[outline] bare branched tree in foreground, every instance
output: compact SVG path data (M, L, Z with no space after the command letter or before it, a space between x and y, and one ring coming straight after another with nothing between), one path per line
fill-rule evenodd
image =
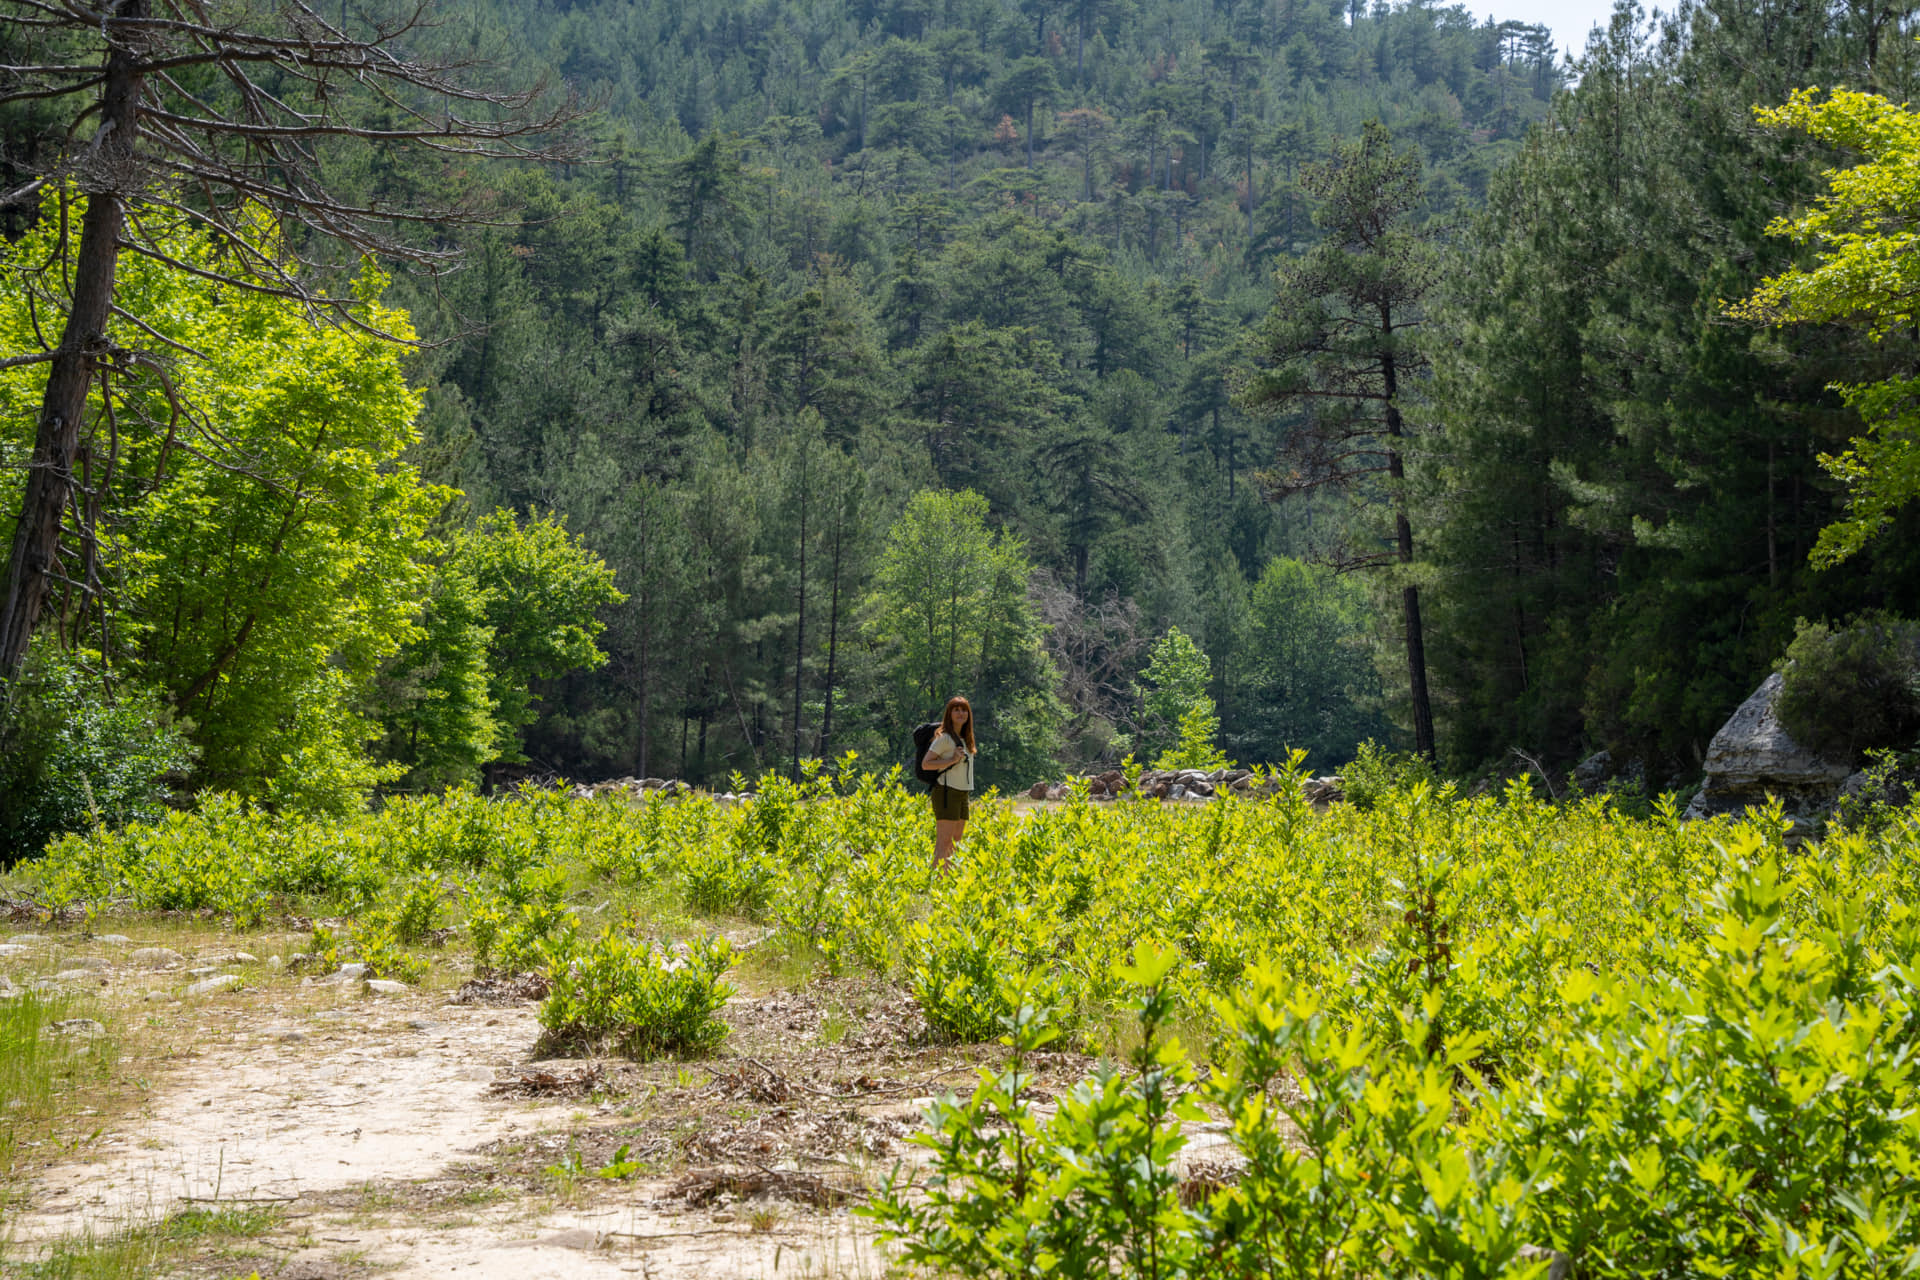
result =
M541 86L511 92L475 87L472 63L414 60L405 47L425 34L429 0L400 0L400 5L327 2L330 17L297 0L0 0L0 29L11 64L0 64L0 106L63 99L74 108L67 143L51 169L0 200L9 204L75 188L86 200L72 257L70 307L63 332L45 350L8 356L0 365L51 364L0 601L0 680L17 674L50 587L58 578L63 514L74 494L74 471L90 385L130 362L107 339L119 253L145 254L208 275L167 256L153 220L200 226L228 251L227 284L299 299L327 318L350 323L355 298L321 283L341 276L302 256L350 251L435 269L449 265L449 253L418 228L478 217L473 208L361 205L330 188L322 179L323 148L359 144L418 148L458 158L573 159L565 131L582 113L572 97L551 98ZM276 216L282 234L263 245L254 209Z

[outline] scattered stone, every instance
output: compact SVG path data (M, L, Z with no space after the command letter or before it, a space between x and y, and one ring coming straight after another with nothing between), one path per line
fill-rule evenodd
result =
M98 944L113 946L124 946L130 944L131 939L124 935L112 934L96 935L91 940Z
M207 958L205 963L220 967L225 967L242 964L258 964L257 958L251 954L240 951L236 951Z
M342 981L363 980L366 975L367 967L365 963L355 962L342 964L336 973L330 977L335 981Z
M70 983L79 982L106 981L94 970L85 968L60 970L53 977L53 981Z
M31 949L27 946L15 944L0 944L0 958L7 958L23 956L29 953Z
M286 1043L297 1043L304 1042L307 1038L306 1032L296 1028L270 1028L262 1034L274 1039Z
M1178 801L1184 799L1188 793L1187 787L1183 784L1177 783L1171 786L1166 798L1173 801Z
M378 995L401 995L408 994L412 989L406 983L385 979L371 979L366 982L367 989L371 992Z
M343 1009L334 1009L318 1011L311 1015L313 1020L322 1021L340 1021L360 1018L361 1014L353 1010Z
M77 956L64 959L64 963L71 968L94 970L107 970L112 968L112 962L103 957L91 956Z
M187 976L196 978L214 974L219 971L219 967L214 965L202 965L187 969Z
M1684 814L1690 819L1740 812L1766 803L1769 796L1778 796L1789 815L1804 818L1826 811L1852 770L1848 763L1829 760L1797 744L1779 722L1777 707L1783 683L1780 673L1772 673L1734 713L1711 740L1703 766L1706 780Z
M107 1031L103 1024L95 1020L86 1018L72 1018L54 1021L46 1026L45 1033L50 1036L89 1039L104 1035Z
M603 1234L591 1228L580 1227L568 1229L532 1239L510 1241L497 1246L504 1249L533 1248L564 1248L593 1253L601 1248L605 1240Z
M271 955L266 962L269 969L279 970L283 965L282 957L278 955Z
M142 947L131 952L127 959L132 963L153 969L163 969L184 963L184 958L179 952L163 947Z
M1311 805L1322 805L1344 802L1343 780L1338 775L1329 775L1307 780L1302 787L1302 795Z
M434 1029L438 1024L430 1021L419 1019L409 1019L406 1024L409 1030L424 1032Z
M23 947L42 945L47 944L49 940L46 936L30 933L14 934L10 940L12 944Z
M1029 798L1036 800L1045 800L1049 798L1050 787L1048 783L1041 781L1033 784L1028 793Z
M232 974L223 974L193 983L186 988L186 995L193 997L213 994L241 986L243 981L240 976Z

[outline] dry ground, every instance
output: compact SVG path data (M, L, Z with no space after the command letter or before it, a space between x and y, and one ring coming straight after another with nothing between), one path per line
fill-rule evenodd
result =
M462 984L462 961L446 957L422 987L391 996L285 968L305 933L221 934L204 921L144 918L80 925L0 928L0 977L14 988L65 992L68 1018L96 1020L54 1032L72 1064L48 1123L17 1127L0 1223L0 1274L11 1276L352 1277L877 1276L889 1268L867 1225L849 1212L866 1188L925 1154L907 1141L933 1095L967 1090L994 1048L931 1045L913 1001L873 981L819 980L748 962L725 1014L733 1033L721 1055L699 1062L535 1061L536 1005L525 988ZM1045 1059L1036 1090L1043 1098L1085 1075L1090 1060L1063 1053ZM191 984L232 974L240 985L192 995Z

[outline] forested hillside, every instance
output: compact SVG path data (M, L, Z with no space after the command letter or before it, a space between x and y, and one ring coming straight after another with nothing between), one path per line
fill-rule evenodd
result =
M482 162L346 137L315 150L331 188L374 215L453 202L495 212L465 223L393 224L424 252L460 255L450 274L360 272L361 314L332 338L289 334L264 401L253 342L297 315L195 282L195 193L153 192L176 269L133 276L114 340L164 357L127 365L88 423L87 456L113 460L69 516L68 565L10 712L10 743L76 777L132 740L149 777L325 808L377 786L417 790L521 767L569 776L664 773L708 782L854 751L881 765L951 690L981 709L987 780L1021 785L1069 765L1177 750L1165 673L1228 757L1254 763L1300 746L1331 767L1367 738L1426 746L1459 770L1498 763L1514 747L1556 762L1606 744L1664 783L1685 782L1712 730L1781 653L1799 620L1915 606L1914 529L1900 524L1843 565L1815 570L1807 554L1845 498L1819 460L1863 429L1832 385L1912 366L1910 333L1767 325L1728 308L1809 252L1767 226L1815 200L1840 153L1752 116L1806 84L1910 93L1913 18L1880 5L1687 7L1657 26L1629 7L1569 72L1540 28L1477 19L1463 7L1244 0L905 0L897 4L461 0L415 40L422 51L487 60L498 83L570 85L592 108L569 163ZM66 306L69 200L56 183L8 208L7 353L45 349L45 322ZM55 165L80 103L66 98L4 107L8 189ZM16 513L43 366L6 369L5 520ZM301 426L333 417L296 395L301 369L318 369L357 436ZM46 58L24 5L5 5L11 59ZM425 342L405 357L365 332L411 326ZM347 98L375 135L401 108ZM69 785L48 813L106 803Z
M526 222L471 243L472 266L415 314L439 334L484 325L439 358L432 442L445 476L486 502L557 511L616 567L631 599L611 616L608 665L555 689L529 751L552 768L717 777L852 748L891 759L900 732L952 689L969 689L993 726L990 774L1004 785L1166 738L1140 723L1147 650L1172 625L1195 637L1211 659L1223 748L1239 759L1272 759L1298 744L1331 766L1365 736L1387 736L1363 585L1299 563L1338 534L1342 499L1269 504L1280 420L1249 415L1232 398L1245 333L1272 303L1271 268L1317 238L1302 172L1378 117L1424 162L1423 222L1459 227L1561 83L1542 29L1476 22L1463 8L1181 3L886 6L472 4L461 11L462 38L520 49L605 102L599 165L518 178ZM932 671L898 630L917 589L895 573L890 533L928 487L979 493L922 583L965 572L990 528L1010 566L1004 582L967 584L953 609L964 635Z

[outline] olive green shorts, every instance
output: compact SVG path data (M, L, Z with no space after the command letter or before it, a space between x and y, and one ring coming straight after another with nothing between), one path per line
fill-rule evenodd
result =
M940 821L966 821L969 816L970 792L936 784L931 788L931 800L934 817Z

